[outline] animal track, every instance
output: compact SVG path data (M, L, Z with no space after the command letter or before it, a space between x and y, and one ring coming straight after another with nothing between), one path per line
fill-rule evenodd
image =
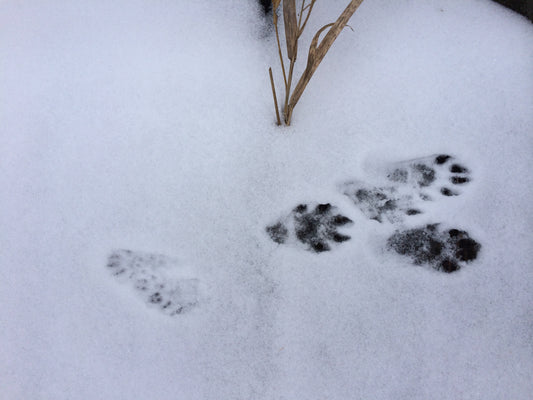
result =
M331 250L331 243L341 243L350 239L350 236L345 235L337 231L338 228L353 222L347 217L337 213L337 208L328 203L314 206L305 204L301 204L294 208L288 216L267 227L266 230L272 240L277 243L281 244L296 240L306 245L307 249L318 253ZM312 211L308 210L313 207Z
M468 168L458 162L451 156L444 154L390 164L385 169L387 184L377 187L355 180L344 183L340 187L341 191L351 199L368 218L381 222L386 218L391 223L401 222L404 217L424 213L421 209L423 202L431 201L440 196L456 196L460 194L460 187L470 182L470 172Z
M431 224L421 228L411 229L394 233L387 241L387 247L402 255L410 257L415 265L430 264L434 269L449 273L459 270L462 262L469 262L476 259L481 246L478 242L471 238L467 232L457 229L439 230L439 224Z
M454 157L444 154L391 164L387 176L388 180L424 190L424 188L433 189L438 186L440 194L447 196L459 195L459 186L470 182L469 169L460 163L455 161ZM452 190L450 184L456 185Z
M361 181L353 181L345 183L342 187L343 191L368 218L382 223L385 218L392 223L403 221L403 215L415 215L423 212L415 206L415 202L412 195L407 193L403 193L394 187L376 187L368 185Z
M382 174L384 185L375 186L356 180L345 182L339 187L368 218L382 222L386 219L392 223L401 223L405 217L423 213L422 206L425 202L432 201L441 196L458 196L462 188L470 182L470 170L450 155L442 154L386 165ZM468 232L457 229L441 230L438 224L432 224L419 228L398 231L387 239L387 248L399 254L410 257L415 265L428 264L437 270L449 273L459 270L463 264L475 260L481 248L480 244L469 236ZM353 223L350 219L338 213L336 208L328 203L315 205L301 204L294 208L288 215L266 229L271 239L280 244L301 242L309 250L317 253L331 250L331 243L343 243L351 237L338 232L339 227Z
M107 267L111 270L113 275L123 282L130 284L148 305L154 306L164 313L171 316L184 313L198 304L198 279L179 279L171 277L180 267L176 261L163 255L135 252L128 250L117 250L112 252L108 259Z

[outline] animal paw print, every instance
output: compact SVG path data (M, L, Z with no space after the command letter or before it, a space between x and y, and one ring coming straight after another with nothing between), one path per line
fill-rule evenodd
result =
M198 279L175 279L171 275L176 273L180 266L175 260L163 255L137 252L129 250L116 250L109 255L107 266L117 279L132 286L147 305L154 307L166 314L172 316L184 313L198 304Z
M382 186L375 186L356 180L345 182L340 186L340 190L351 199L354 203L368 218L381 222L387 220L392 223L402 222L405 217L423 213L424 202L432 201L441 196L456 196L460 194L460 187L470 182L470 170L451 156L444 154L389 164L384 167L385 179L388 183Z
M415 203L411 194L402 193L392 186L386 187L376 187L368 185L363 182L354 180L346 183L342 187L343 193L349 197L353 202L363 213L368 218L379 222L383 222L385 218L391 223L402 222L404 215L414 215L422 213L421 209L416 208Z
M425 192L438 192L442 195L447 196L455 196L460 194L460 187L470 182L470 170L451 156L446 154L442 154L391 164L388 168L387 177L389 181L413 187L419 189L419 197L431 200L433 197Z
M337 208L328 203L314 206L305 204L301 204L294 208L288 216L265 229L274 242L281 244L297 241L305 245L307 249L318 253L331 250L332 243L341 243L350 239L350 236L338 232L338 228L353 223L349 218L338 213Z
M439 230L439 224L431 224L424 227L395 232L387 241L387 247L399 254L410 257L412 261L415 265L427 264L431 266L436 270L448 273L454 272L460 269L462 263L467 263L476 259L481 246L478 242L471 238L467 232L459 229Z

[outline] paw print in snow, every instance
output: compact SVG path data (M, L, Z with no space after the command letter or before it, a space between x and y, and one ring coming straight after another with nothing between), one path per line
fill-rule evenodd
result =
M439 230L439 224L431 224L424 227L395 232L388 240L387 245L388 249L393 250L397 253L411 258L412 262L416 265L428 264L437 270L449 273L459 270L462 262L469 262L475 260L481 248L480 244L469 236L468 232L456 229Z
M460 194L460 187L470 182L470 172L468 168L458 162L451 156L444 154L384 165L384 176L386 184L378 186L371 185L361 181L353 180L344 183L340 186L340 190L351 199L368 218L381 222L387 220L392 223L401 222L405 217L423 213L423 202L433 201L440 196L456 196Z
M423 212L416 207L411 194L402 193L394 187L375 187L367 184L361 181L353 180L342 185L343 194L344 192L364 214L368 218L382 223L385 217L389 222L393 223L402 221L405 215L415 215Z
M387 177L389 181L394 182L400 185L406 185L416 189L421 196L419 197L425 197L429 200L433 197L425 192L437 192L445 196L455 196L460 194L459 187L470 182L470 170L461 163L456 161L454 157L445 154L430 156L391 164L387 166Z
M171 276L180 273L181 267L177 261L164 255L136 252L129 250L116 250L109 255L107 266L116 278L132 286L145 303L158 309L165 314L172 316L186 312L198 304L198 279L184 279Z
M338 228L353 223L349 218L337 213L337 208L328 203L324 204L318 204L314 207L306 204L301 204L294 208L288 216L265 229L274 242L281 244L297 241L305 245L307 249L318 253L331 250L331 243L341 243L350 239L351 237L338 232Z

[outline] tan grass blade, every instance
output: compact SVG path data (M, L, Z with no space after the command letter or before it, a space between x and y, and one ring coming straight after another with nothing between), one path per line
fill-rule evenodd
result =
M321 28L314 37L311 44L309 52L307 66L296 86L291 96L285 118L289 126L293 110L314 73L330 48L353 14L364 0L352 0L350 3L339 17L336 22L327 25ZM321 33L328 28L330 28L322 41L318 45L318 40Z
M299 24L301 23L301 19L304 11L308 8L308 11L305 19L303 23L299 28L298 37L299 38L303 32L308 21L314 5L316 1L317 0L312 0L311 3L304 8L303 6L304 2L302 4L302 10L301 12Z
M272 68L269 68L269 72L271 84L272 91L273 95L274 103L276 113L277 123L278 126L281 125L281 121L279 111L278 105L276 92L275 89L274 81L273 77Z
M295 0L283 0L284 26L285 24L285 34L287 49L287 54L290 61L293 62L296 60L297 54L298 28L296 10Z
M277 44L278 48L278 52L281 66L283 75L285 88L287 88L288 83L287 82L287 78L283 58L280 41L279 37L278 22L277 10L281 2L281 0L272 0L273 14L273 22L275 30Z

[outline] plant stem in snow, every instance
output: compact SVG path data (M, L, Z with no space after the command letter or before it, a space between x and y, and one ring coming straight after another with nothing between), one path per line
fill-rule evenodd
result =
M277 120L277 124L278 126L282 124L281 123L278 105L276 92L275 89L274 81L273 79L272 68L269 68L269 72L272 90L275 108Z

